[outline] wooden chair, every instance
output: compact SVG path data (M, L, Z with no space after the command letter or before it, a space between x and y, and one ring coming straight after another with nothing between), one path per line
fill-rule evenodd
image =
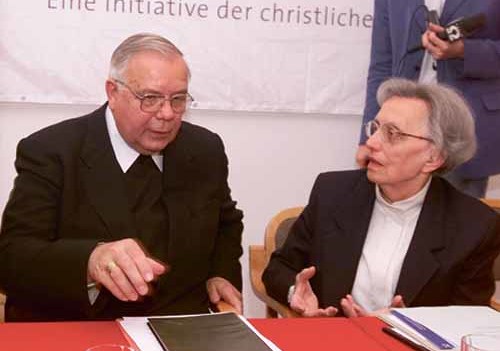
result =
M274 250L282 246L286 239L290 229L293 224L302 211L304 207L295 207L282 210L271 219L266 228L264 240L264 245L250 245L249 256L249 263L252 288L257 297L266 304L266 314L267 318L277 318L278 314L284 317L298 317L299 315L293 311L287 306L280 303L269 296L262 281L262 274L269 261L271 255Z
M5 314L5 308L6 296L4 294L0 293L0 322L4 322Z
M215 311L213 312L232 312L238 314L238 313L235 308L228 303L224 301L221 301L216 304L213 307Z
M496 283L496 289L495 293L491 299L490 303L491 307L500 312L500 254L495 261L493 268L493 272ZM493 209L500 214L500 199L491 199L485 198L481 200Z

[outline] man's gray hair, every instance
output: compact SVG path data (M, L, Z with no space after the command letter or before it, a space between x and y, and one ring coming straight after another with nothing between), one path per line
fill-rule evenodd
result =
M111 57L109 73L109 78L113 79L124 80L123 74L127 66L130 59L136 54L143 52L150 51L157 52L164 55L169 58L183 57L183 53L171 42L162 36L150 33L140 33L131 36L126 39L116 48Z
M445 173L450 171L472 158L477 149L474 120L471 110L461 94L449 87L441 84L425 84L399 78L393 78L382 83L377 92L377 100L380 107L386 101L393 97L411 98L418 99L426 103L429 111L428 126L430 137L445 160L443 165L435 172Z

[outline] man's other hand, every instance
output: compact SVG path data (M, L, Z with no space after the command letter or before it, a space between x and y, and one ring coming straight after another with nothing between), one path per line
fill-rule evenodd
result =
M206 286L210 301L212 304L216 304L221 300L229 304L235 309L238 314L243 314L243 309L242 296L240 292L227 280L221 277L214 277L207 280Z
M464 58L464 43L462 39L457 40L453 42L446 41L439 38L438 34L444 31L443 27L434 24L430 24L427 30L422 36L422 45L432 56L436 60L443 60L457 58Z
M366 168L366 167L368 163L369 149L366 145L362 144L361 146L360 144L356 153L356 162L360 168Z

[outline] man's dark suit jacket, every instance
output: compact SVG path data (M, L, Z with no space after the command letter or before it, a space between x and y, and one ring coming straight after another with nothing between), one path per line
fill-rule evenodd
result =
M402 295L407 306L427 306L457 304L488 304L494 290L492 270L493 262L500 250L500 222L496 213L479 201L457 191L443 179L434 176L424 202L410 246L404 260L396 291ZM294 225L283 247L274 253L263 275L263 280L268 293L286 305L288 288L295 282L295 275L304 268L314 265L318 271L311 281L312 288L319 300L320 307L334 306L339 307L340 299L351 292L369 225L375 200L375 185L367 180L366 171L356 171L322 173L316 181L311 194L309 203Z
M112 307L118 301L103 288L94 306L90 306L87 288L87 264L90 254L98 242L114 241L133 236L135 231L127 201L124 175L114 155L106 126L105 105L89 115L62 122L33 134L19 143L15 165L18 173L9 201L4 212L0 242L0 287L7 293L6 320L52 320L109 319L119 317ZM241 267L239 261L241 254L242 213L234 207L227 181L227 160L221 139L215 134L203 128L184 122L178 135L164 150L163 200L168 213L169 228L167 260L172 269L160 279L157 299L154 303L142 301L143 307L132 309L131 314L170 314L207 312L208 300L205 283L210 277L219 276L227 279L241 291Z

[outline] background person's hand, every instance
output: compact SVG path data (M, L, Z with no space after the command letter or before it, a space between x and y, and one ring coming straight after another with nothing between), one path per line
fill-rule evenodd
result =
M316 268L312 266L302 270L301 272L297 274L295 281L295 290L290 301L290 308L305 317L326 317L333 316L337 313L337 309L333 305L323 309L319 307L318 299L314 293L310 284L309 281L316 273Z
M243 309L242 296L240 292L227 280L221 277L213 277L208 280L206 284L209 297L211 303L216 304L221 300L229 304L236 310L238 314L243 314Z
M423 33L422 38L422 46L431 54L434 59L438 60L442 60L456 58L463 58L464 54L464 44L462 39L457 40L453 42L446 41L439 38L437 34L443 32L444 28L438 25L430 23L427 30Z
M388 312L390 308L405 307L402 296L398 295L394 296L391 302L391 305L385 308L377 310L372 312L368 312L364 309L353 299L352 295L348 294L345 298L341 299L341 306L345 316L348 317L356 317L371 316L375 316L379 314Z
M92 281L101 284L105 287L117 298L122 301L134 301L138 300L140 296L144 296L151 293L150 283L154 281L168 269L165 265L153 259L148 257L140 245L134 239L125 239L117 241L105 243L97 245L90 255L88 263L88 281Z
M359 144L356 154L356 162L360 168L366 168L366 167L368 163L369 149L365 144L361 144L360 146Z

